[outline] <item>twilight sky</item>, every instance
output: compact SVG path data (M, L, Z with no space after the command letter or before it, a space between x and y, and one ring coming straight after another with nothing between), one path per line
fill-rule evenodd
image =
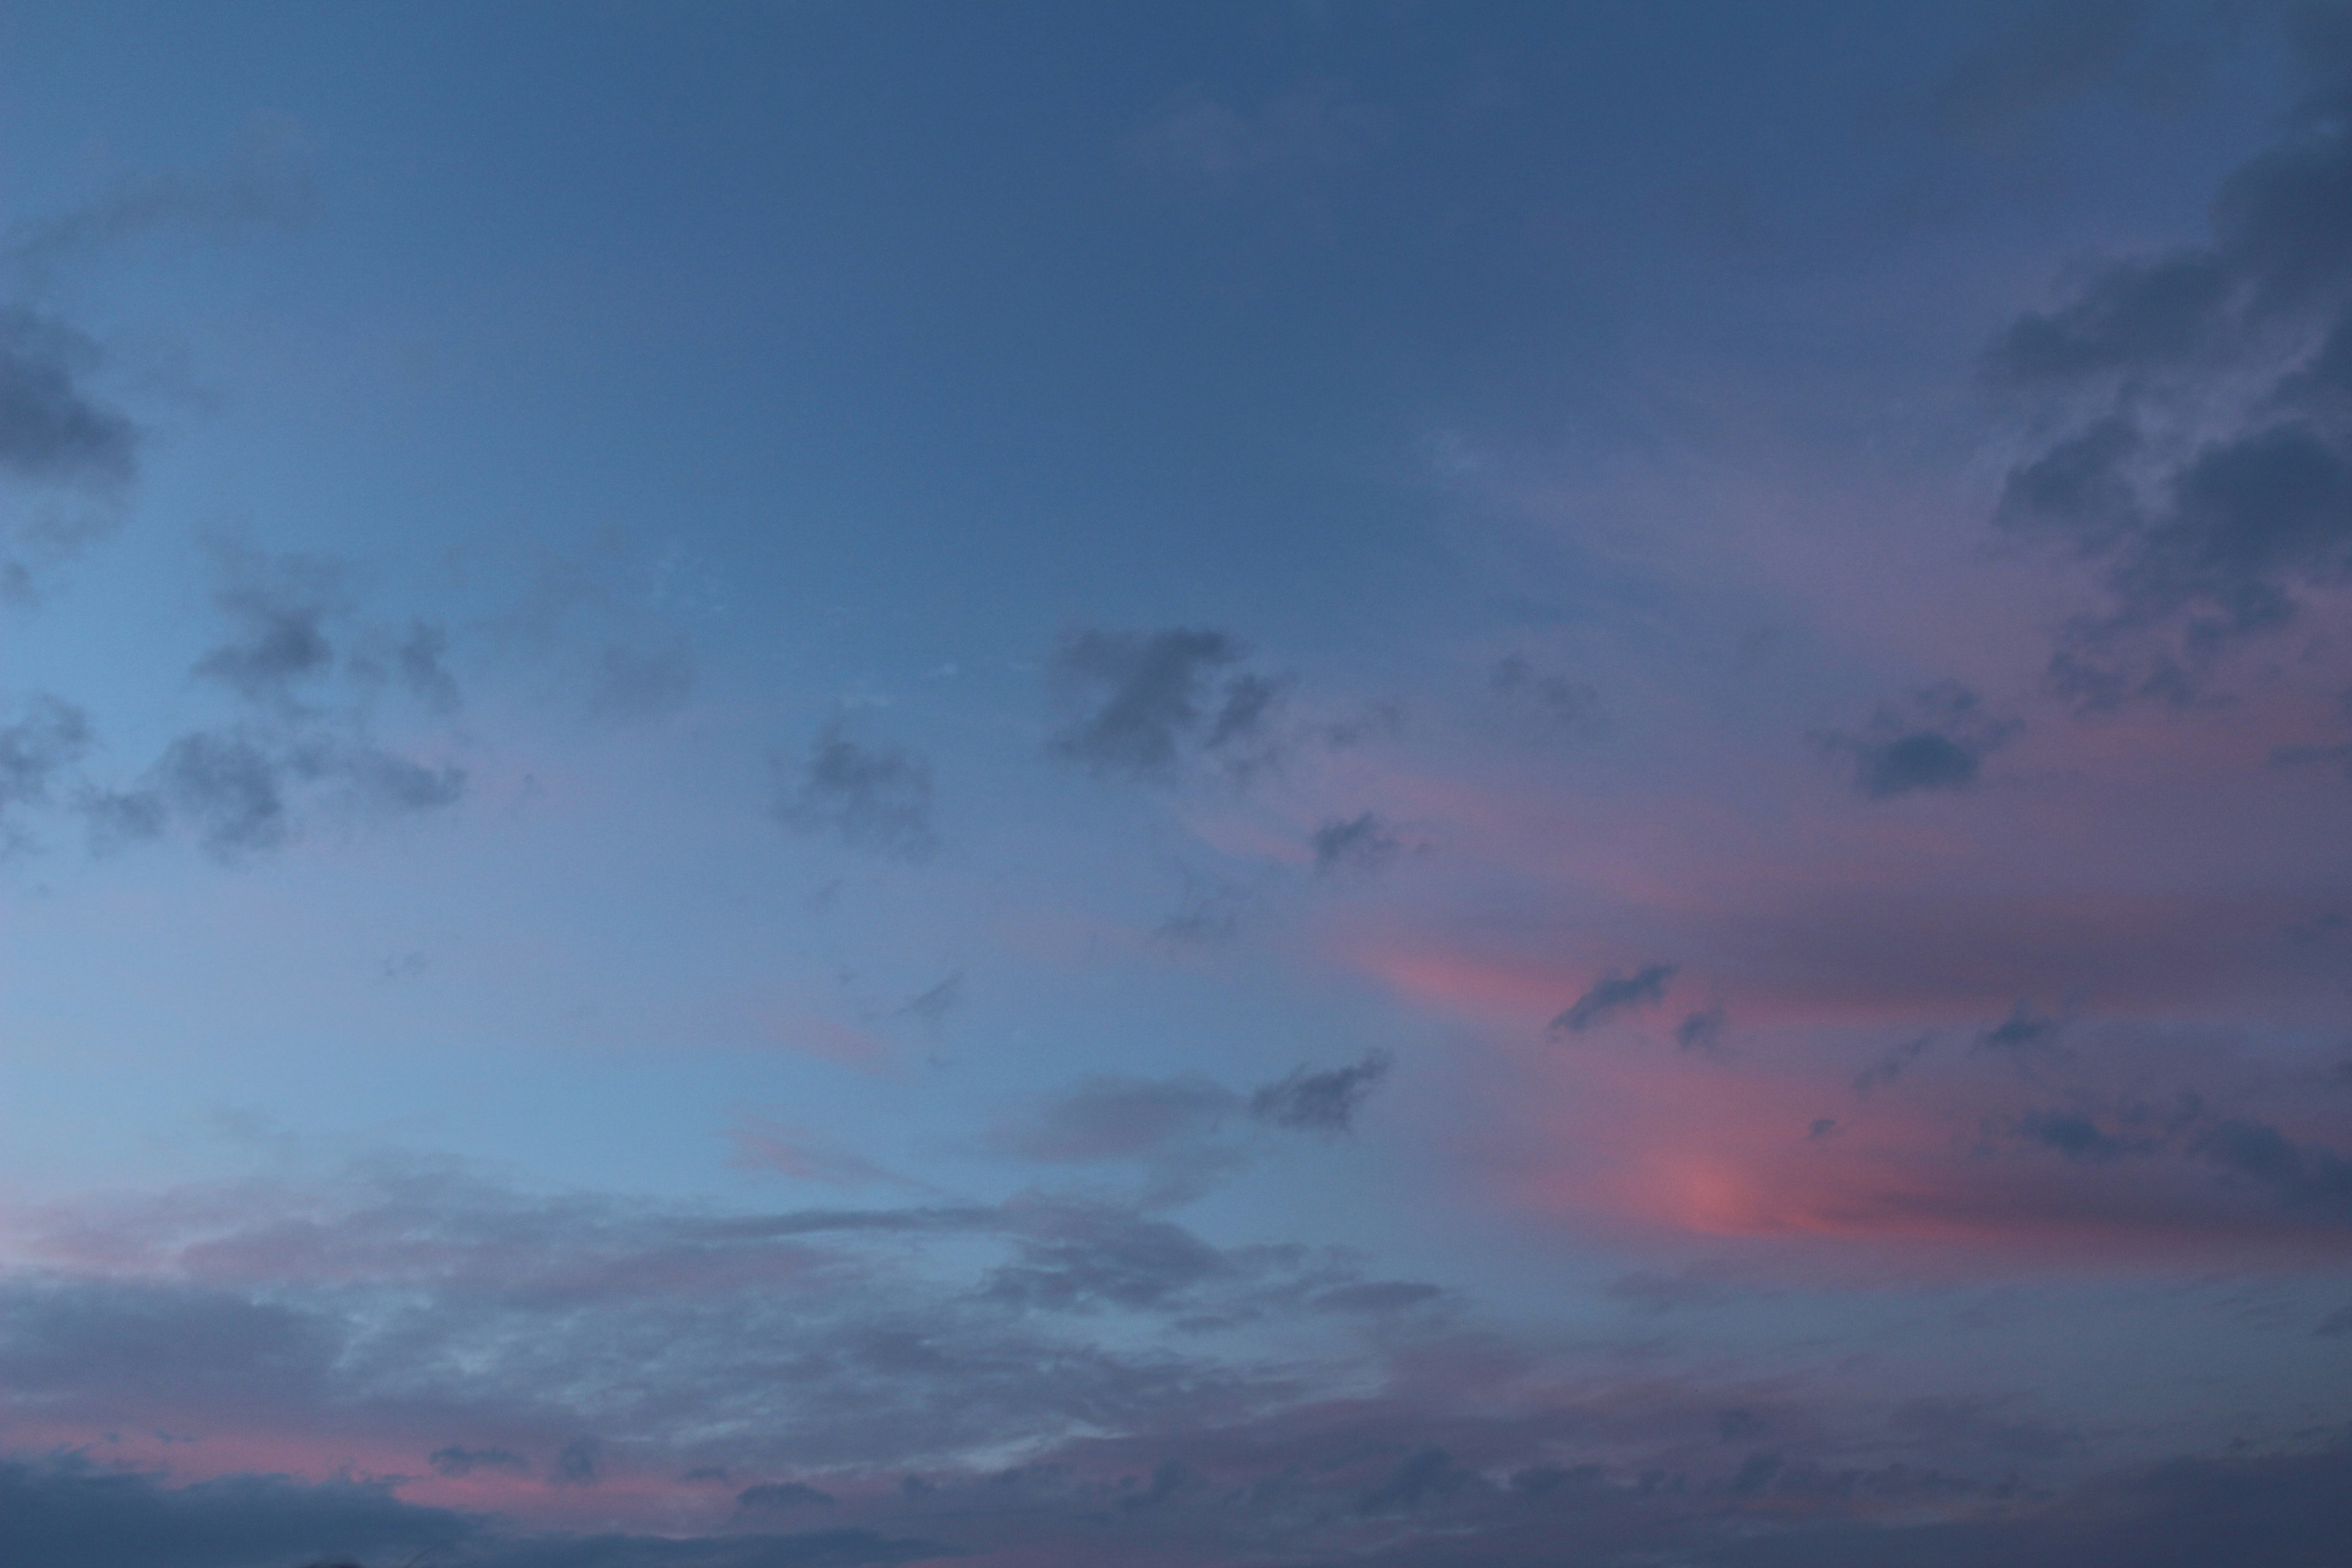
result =
M2352 1537L2352 20L2341 3L1631 4L116 5L80 0L0 10L0 1523L25 1568L284 1568L320 1556L452 1568L2326 1568Z

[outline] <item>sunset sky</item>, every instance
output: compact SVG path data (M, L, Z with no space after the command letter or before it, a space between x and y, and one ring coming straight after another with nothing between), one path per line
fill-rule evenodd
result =
M0 1548L10 1568L2330 1568L2352 1538L2352 9L2294 3L720 4L120 5L79 0L0 9Z

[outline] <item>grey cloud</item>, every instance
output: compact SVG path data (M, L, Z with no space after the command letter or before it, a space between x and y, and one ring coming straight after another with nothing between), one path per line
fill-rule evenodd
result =
M1662 1002L1678 965L1652 962L1629 975L1612 970L1602 976L1549 1023L1552 1033L1580 1034L1623 1012L1646 1007Z
M550 1470L550 1479L554 1485L569 1487L595 1487L603 1478L600 1458L601 1445L593 1439L582 1438L566 1443L559 1450Z
M855 847L917 862L929 858L939 847L931 824L933 780L929 764L910 752L890 744L866 745L850 737L843 721L835 719L820 732L804 764L792 771L778 763L779 787L772 813L781 824L803 833L829 833Z
M295 138L280 128L247 134L236 166L227 174L210 175L176 172L156 174L121 186L102 198L53 216L11 226L0 254L38 285L62 264L168 226L227 231L257 224L293 222L308 213L313 191Z
M2315 1328L2315 1332L2322 1337L2334 1337L2352 1335L2352 1303L2329 1313Z
M1985 1401L1924 1396L1905 1401L1890 1415L1889 1425L1895 1432L1928 1439L1946 1448L1964 1445L2021 1458L2041 1458L2065 1453L2083 1445L2079 1433L2034 1419L2000 1415L1998 1407Z
M17 836L16 818L25 807L43 805L50 800L58 779L89 752L93 742L87 716L81 710L46 694L35 694L18 706L16 716L0 727L0 841L14 841Z
M761 1483L745 1489L736 1496L739 1507L748 1511L774 1512L812 1506L829 1507L836 1505L838 1499L823 1490L799 1482Z
M530 1469L529 1462L520 1456L501 1448L472 1448L452 1445L429 1454L427 1462L437 1475L462 1477L478 1470L492 1470L511 1473L524 1473Z
M1930 1032L1894 1047L1884 1058L1861 1070L1852 1081L1856 1095L1867 1097L1873 1090L1896 1083L1937 1041L1938 1036Z
M1902 707L1881 707L1860 732L1831 732L1814 737L1824 752L1850 761L1853 788L1867 799L1882 801L1921 791L1964 790L1976 784L1983 760L2021 728L2017 721L1993 719L1974 692L1948 681L1919 690Z
M2016 19L1946 69L1932 86L1927 99L1937 119L1950 130L1977 139L2009 137L2048 109L2114 76L2139 55L2147 40L2152 7L2143 0L2053 0L2023 9Z
M643 720L676 710L689 698L698 674L692 645L681 639L649 649L621 644L608 644L600 650L592 676L589 701L590 710L601 717L621 720Z
M2053 397L2073 417L2012 468L1995 520L2013 534L2054 542L2102 567L2106 607L2066 627L2050 664L2053 686L2081 710L2105 710L2133 700L2197 701L2231 648L2292 624L2309 593L2352 578L2352 404L2346 395L2352 348L2352 60L2333 61L2330 87L2308 102L2286 138L2231 174L2212 204L2210 243L2104 266L2056 307L2021 317L1991 350L1992 374L2011 390ZM2233 390L2249 384L2263 390L2248 401Z
M1485 1480L1475 1472L1456 1464L1445 1450L1431 1447L1407 1457L1370 1493L1358 1503L1357 1512L1368 1514L1408 1512L1432 1500L1449 1498L1466 1489L1485 1488Z
M928 1025L937 1026L961 1001L964 984L964 973L959 970L950 973L935 984L909 998L897 1008L900 1015L914 1017Z
M295 709L297 690L331 672L338 657L325 628L328 621L343 610L346 601L341 565L329 561L295 556L274 559L225 547L220 552L224 579L215 599L235 634L203 656L194 666L194 673L223 683L251 702L285 710Z
M1368 811L1352 818L1327 820L1309 837L1317 872L1326 874L1346 868L1370 871L1384 866L1403 848L1401 842L1380 817Z
M1073 1205L1034 1211L1028 1216L1018 1258L993 1270L982 1292L986 1298L1027 1308L1073 1310L1105 1304L1131 1308L1154 1307L1235 1271L1236 1262L1182 1226L1106 1208Z
M1523 655L1515 653L1498 660L1490 672L1490 686L1497 693L1537 716L1549 731L1586 733L1595 726L1600 704L1600 691L1591 684L1540 671Z
M1678 1047L1686 1050L1712 1051L1720 1047L1727 1016L1725 1008L1719 1004L1705 1009L1688 1014L1675 1028L1675 1037Z
M1284 1079L1259 1088L1250 1098L1249 1115L1273 1127L1333 1132L1349 1131L1358 1109L1392 1068L1392 1059L1385 1053L1372 1052L1357 1064L1313 1072L1302 1067Z
M448 641L446 630L439 624L417 620L394 651L394 670L414 696L432 711L445 715L456 711L462 703L457 683L446 667Z
M100 848L160 835L176 819L186 824L205 850L226 858L280 847L294 836L298 791L331 791L348 807L371 819L418 814L448 807L463 797L467 774L456 765L431 766L366 743L325 737L285 744L245 728L190 732L174 740L134 789L89 791L77 803Z
M126 417L91 400L81 385L81 376L98 362L98 351L87 337L62 323L18 306L0 306L0 468L20 479L52 481L114 482L129 479L133 468L137 432Z
M2020 1000L2008 1017L1979 1033L1975 1043L1980 1047L2016 1053L2045 1053L2056 1049L2067 1021L2063 1016L2037 1015L2027 1001Z
M76 1568L148 1568L166 1562L177 1568L253 1568L256 1563L293 1562L329 1554L405 1559L424 1550L453 1548L476 1537L481 1525L457 1514L400 1502L387 1486L345 1480L310 1485L271 1477L236 1476L168 1488L153 1478L64 1458L44 1464L0 1463L0 1518L6 1519L9 1554L25 1564L72 1564Z
M1219 631L1176 628L1150 633L1075 630L1062 637L1049 668L1060 700L1072 716L1048 742L1052 754L1105 774L1155 779L1171 775L1193 745L1244 769L1257 759L1277 690L1269 679L1244 670L1232 671L1218 683L1217 672L1230 670L1246 655L1243 644Z
M1191 1077L1162 1080L1096 1077L1045 1106L1029 1121L1000 1131L993 1141L1001 1147L1026 1158L1055 1163L1086 1163L1150 1156L1213 1133L1240 1104L1240 1096L1205 1079Z

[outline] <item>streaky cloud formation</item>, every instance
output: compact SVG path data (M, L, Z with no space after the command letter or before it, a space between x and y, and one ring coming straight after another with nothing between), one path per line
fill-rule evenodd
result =
M1670 982L1679 971L1679 965L1651 962L1628 973L1613 970L1602 975L1550 1021L1549 1029L1556 1034L1582 1034L1623 1013L1663 1003Z

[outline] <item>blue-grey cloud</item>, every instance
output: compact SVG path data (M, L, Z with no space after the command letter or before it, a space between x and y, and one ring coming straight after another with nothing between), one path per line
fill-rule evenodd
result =
M1374 870L1387 864L1402 851L1402 844L1379 816L1367 812L1351 818L1327 820L1309 837L1316 870L1325 875L1340 869Z
M1644 1008L1662 1002L1679 965L1653 962L1628 974L1613 970L1604 974L1550 1022L1549 1028L1552 1033L1581 1034L1624 1012Z
M1973 691L1948 681L1918 690L1904 704L1881 707L1861 731L1827 732L1813 738L1824 752L1849 763L1853 789L1869 800L1885 800L1919 792L1966 790L1978 781L1983 761L2021 729L2019 721L1994 718Z
M1244 645L1223 632L1173 627L1149 633L1078 629L1065 634L1054 651L1049 670L1059 700L1070 716L1049 740L1050 753L1107 775L1162 779L1171 775L1186 753L1196 750L1243 772L1263 762L1278 689L1270 679L1235 668L1247 653Z
M1359 1108L1393 1067L1392 1060L1386 1053L1373 1052L1356 1064L1318 1071L1301 1068L1281 1079L1257 1089L1249 1099L1249 1114L1260 1121L1281 1128L1332 1132L1349 1131Z
M131 477L136 447L136 430L128 418L91 399L81 380L100 358L96 347L86 336L61 322L18 306L0 306L0 470L20 479L50 481L119 481Z
M845 722L836 719L821 731L804 761L796 766L777 763L777 792L772 813L782 825L803 833L826 833L854 847L912 861L928 859L940 846L932 826L933 776L929 764L917 754L891 743L865 743L850 736Z

